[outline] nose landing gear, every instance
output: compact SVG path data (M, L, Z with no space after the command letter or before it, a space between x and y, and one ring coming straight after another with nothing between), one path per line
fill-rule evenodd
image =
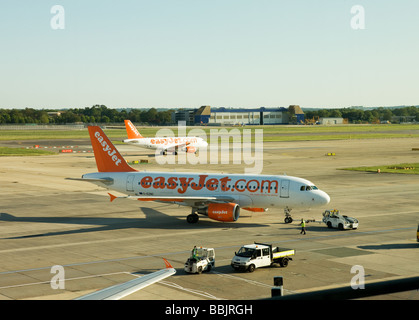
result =
M291 223L293 222L293 218L292 218L290 213L292 209L291 209L287 207L284 208L285 217L284 222L287 223Z

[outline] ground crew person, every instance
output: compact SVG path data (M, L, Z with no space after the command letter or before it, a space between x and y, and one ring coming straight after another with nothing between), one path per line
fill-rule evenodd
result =
M193 260L194 258L196 262L198 260L197 257L197 249L195 245L194 248L192 249L191 256Z
M304 235L306 234L306 230L305 229L306 223L304 219L301 219L301 229L302 227L300 234L304 234Z

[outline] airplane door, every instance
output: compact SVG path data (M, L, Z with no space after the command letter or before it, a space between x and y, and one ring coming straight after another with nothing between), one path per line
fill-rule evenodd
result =
M134 175L129 175L127 176L126 185L126 190L132 192L134 191L133 186Z
M288 180L281 180L280 195L281 198L289 198L289 189L290 181Z

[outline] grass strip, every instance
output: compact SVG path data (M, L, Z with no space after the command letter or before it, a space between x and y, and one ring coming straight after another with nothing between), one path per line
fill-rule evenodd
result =
M57 154L54 152L43 150L34 149L18 148L0 147L0 156L27 156L48 155L52 155Z
M343 168L339 170L342 170L356 171L367 172L376 172L385 173L411 174L419 174L419 163L401 163L403 164L387 165L375 166L365 167L361 167Z

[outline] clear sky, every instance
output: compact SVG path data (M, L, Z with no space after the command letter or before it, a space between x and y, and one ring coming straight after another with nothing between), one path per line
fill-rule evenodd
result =
M82 108L101 103L109 107L182 107L193 108L205 105L216 107L272 107L298 104L303 107L327 107L419 105L419 1L415 0L215 0L101 0L7 1L0 1L0 108ZM51 26L51 7L58 4L64 8L65 28L54 30ZM356 15L350 12L354 5L361 5L365 10L365 29L354 30L350 23Z

